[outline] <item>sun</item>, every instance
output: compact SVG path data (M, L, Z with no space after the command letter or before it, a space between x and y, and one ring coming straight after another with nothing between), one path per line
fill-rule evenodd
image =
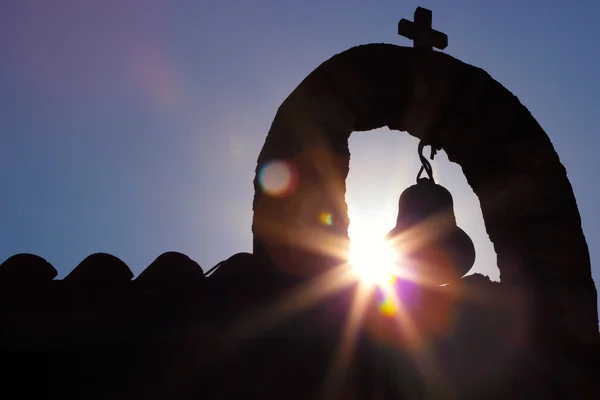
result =
M385 238L385 236L389 228L375 222L362 219L352 220L349 228L350 245L349 250L349 263L353 272L362 283L369 285L375 285L386 286L392 284L400 273L399 265L400 255Z

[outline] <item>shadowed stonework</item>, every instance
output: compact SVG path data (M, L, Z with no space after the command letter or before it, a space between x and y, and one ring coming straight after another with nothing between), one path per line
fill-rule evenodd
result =
M175 251L161 255L135 279L127 265L115 256L99 253L88 256L64 280L56 280L56 269L40 257L26 254L13 256L0 265L0 355L4 390L24 398L89 399L202 399L233 398L282 399L423 399L460 399L599 398L600 364L595 286L576 202L565 171L546 134L518 99L482 70L427 48L433 43L422 42L413 49L384 44L358 46L333 57L311 73L281 105L260 154L256 170L253 229L254 254L238 253L205 274L196 262ZM342 265L348 251L348 218L344 195L350 157L347 140L352 132L369 130L384 126L408 133L443 151L460 166L480 201L486 227L497 253L502 282L493 282L478 273L443 287L429 287L403 280L393 283L401 308L381 300L382 291L365 289ZM284 174L287 184L267 181L270 167ZM443 37L436 34L433 45L444 46Z

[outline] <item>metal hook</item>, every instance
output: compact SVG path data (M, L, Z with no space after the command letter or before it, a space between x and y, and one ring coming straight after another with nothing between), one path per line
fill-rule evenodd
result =
M423 154L423 152L425 145L424 141L420 141L418 146L418 150L419 158L422 164L416 178L417 182L421 179L421 174L425 171L427 174L429 179L434 183L435 183L433 176L433 170L431 164ZM436 153L436 149L432 146L430 159L433 160Z

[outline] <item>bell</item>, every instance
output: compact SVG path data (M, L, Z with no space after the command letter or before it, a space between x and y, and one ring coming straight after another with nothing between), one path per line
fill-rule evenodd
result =
M449 191L440 185L436 184L433 179L419 178L416 184L406 189L400 196L398 214L396 225L385 237L390 241L401 257L402 263L401 267L405 269L420 282L438 285L449 283L456 281L466 274L473 266L475 259L475 249L472 241L468 235L456 225L456 221L453 209L453 200Z

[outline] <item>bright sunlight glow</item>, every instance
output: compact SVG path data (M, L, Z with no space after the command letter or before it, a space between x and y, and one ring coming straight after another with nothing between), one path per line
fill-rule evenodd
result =
M349 262L353 271L360 280L362 282L369 285L388 285L392 284L399 273L398 264L398 255L393 249L390 243L385 240L385 235L390 228L359 219L352 219L349 228L350 245L349 254Z

